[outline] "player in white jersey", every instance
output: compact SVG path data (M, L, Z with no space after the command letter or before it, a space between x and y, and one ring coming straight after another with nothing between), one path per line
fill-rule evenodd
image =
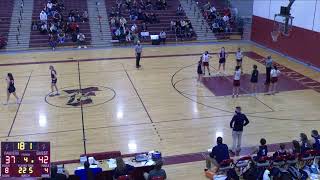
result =
M208 52L209 51L205 51L205 52L201 57L201 58L203 65L203 75L205 75L205 68L207 68L209 75L211 75L210 72L209 63L209 59L210 61L211 57Z
M241 72L243 72L242 64L243 60L243 56L242 52L240 48L238 48L238 51L236 53L236 58L237 66L240 66Z
M277 91L278 78L281 72L279 71L281 70L278 70L276 65L275 64L272 68L270 73L271 77L271 84L269 88L269 92L266 94L271 95L273 95L278 92Z
M241 74L240 66L236 66L234 74L233 85L233 93L232 98L234 98L234 96L238 97L239 95L240 82Z

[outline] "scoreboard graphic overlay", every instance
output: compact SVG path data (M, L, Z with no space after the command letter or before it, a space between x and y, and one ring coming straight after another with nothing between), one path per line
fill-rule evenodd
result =
M1 142L1 177L50 177L50 142Z

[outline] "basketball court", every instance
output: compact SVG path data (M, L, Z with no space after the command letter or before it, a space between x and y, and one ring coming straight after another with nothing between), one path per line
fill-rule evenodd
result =
M124 48L52 51L32 51L4 54L0 54L1 89L0 98L3 103L6 97L5 74L11 71L14 75L18 96L22 97L22 104L16 105L12 96L10 105L0 105L1 122L0 131L0 141L51 141L51 161L78 159L80 154L118 150L125 154L159 150L165 156L202 152L216 144L216 137L222 136L226 144L231 145L232 141L229 124L236 106L241 106L251 122L244 132L243 147L256 146L260 138L265 137L268 143L288 142L297 138L301 131L308 133L313 129L320 126L320 73L265 49L249 43L230 42L228 43L172 45L157 47L145 47L142 58L142 69L136 70L133 48ZM258 65L258 69L261 74L259 81L259 93L256 97L248 95L247 78L242 79L241 97L231 98L232 76L235 64L235 52L239 46L244 51L244 76L249 76L254 64ZM283 72L280 78L280 93L273 96L264 95L263 85L265 69L262 59L270 54ZM200 179L205 162L196 162L165 166L171 179ZM210 62L212 73L212 77L204 77L203 82L197 82L196 68L200 56L207 49L213 57ZM58 86L61 92L60 96L50 97L50 80L49 65L54 65L58 75ZM217 70L218 58L216 54L223 45L229 53L226 65L226 75L219 74ZM80 89L85 90L85 96L75 93ZM77 102L77 98L85 100L82 106Z

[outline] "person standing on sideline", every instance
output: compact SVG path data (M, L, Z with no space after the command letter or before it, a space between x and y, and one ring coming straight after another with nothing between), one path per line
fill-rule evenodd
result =
M8 73L7 76L6 80L7 82L7 101L3 104L6 105L7 105L9 101L10 95L13 94L16 98L16 103L19 104L20 104L21 100L19 98L16 94L16 89L14 83L14 79L12 73Z
M241 73L240 66L236 66L234 74L233 88L233 92L232 97L233 99L235 95L237 98L239 95L240 83Z
M209 75L210 76L211 75L210 72L209 64L209 60L211 57L208 52L209 51L204 51L206 52L202 55L201 59L203 64L203 75L205 75L205 68L207 68Z
M253 96L255 96L257 92L257 87L259 72L257 69L257 65L253 65L253 68L250 81L251 83L251 92Z
M243 73L243 69L242 65L243 61L243 56L242 52L240 48L238 48L238 51L236 53L236 59L237 65L235 66L240 66L241 72L242 73Z
M50 64L49 68L51 76L51 94L48 96L52 96L51 97L56 95L60 95L56 84L57 82L57 73L53 66L51 65ZM54 94L54 89L56 90L56 94Z
M230 122L230 128L232 128L233 129L232 134L233 144L233 148L232 146L233 153L239 153L241 149L241 142L243 130L243 127L248 125L249 123L249 121L245 114L244 115L241 111L241 107L237 106L235 110L235 113L231 121Z
M227 56L228 56L226 52L225 53L225 49L226 48L222 47L220 53L218 54L219 58L219 65L218 69L220 73L220 68L222 64L223 70L225 73L225 65Z
M141 67L140 62L142 50L142 45L141 47L140 41L137 41L137 45L135 47L136 63L136 68L140 68Z
M163 42L164 45L166 42L166 33L164 29L160 32L159 37L160 35L160 41Z
M269 85L271 80L270 75L272 67L273 61L271 57L272 56L268 56L265 62L266 70L266 78L265 85Z

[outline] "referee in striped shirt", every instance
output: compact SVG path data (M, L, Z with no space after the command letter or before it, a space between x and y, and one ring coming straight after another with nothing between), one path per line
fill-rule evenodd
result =
M140 68L141 67L140 62L142 50L142 45L141 47L140 41L137 41L137 45L135 47L136 63L136 68Z

